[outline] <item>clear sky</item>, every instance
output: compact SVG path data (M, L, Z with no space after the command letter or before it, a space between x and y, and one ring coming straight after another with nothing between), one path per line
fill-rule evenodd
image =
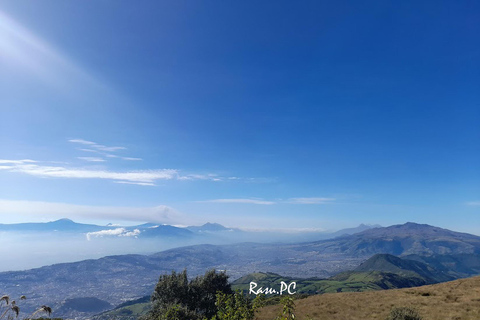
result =
M231 227L336 229L364 223L388 225L411 221L480 234L480 2L474 1L146 1L104 0L100 1L4 0L0 4L0 222L46 221L66 217L82 222L105 223L133 223L150 221L181 225L217 222Z

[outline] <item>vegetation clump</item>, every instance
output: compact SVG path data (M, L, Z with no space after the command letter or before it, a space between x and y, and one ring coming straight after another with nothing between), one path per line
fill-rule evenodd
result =
M421 320L423 319L419 313L414 309L409 307L396 307L391 310L391 311L389 315L386 319L387 320Z
M198 276L190 281L188 279L186 270L180 273L173 271L171 275L162 275L159 280L152 295L151 300L154 303L152 309L142 320L195 320L204 318L209 319L213 317L217 312L216 299L217 301L217 293L228 294L233 294L232 290L228 281L228 276L223 272L218 273L213 269L206 272L204 276Z
M7 295L3 295L0 299L0 319L6 319L10 320L18 317L20 313L20 309L15 300L10 301L10 297ZM33 312L30 316L24 319L32 319L36 314L41 313L46 313L49 317L52 312L51 308L45 305L43 305L38 309ZM23 295L20 298L20 300L25 300L27 296ZM2 308L3 305L3 310Z
M230 294L218 293L217 296L216 307L217 305L217 314L211 320L249 320L254 319L255 313L256 310L264 305L265 298L263 295L259 295L253 300L249 299L239 291L234 292L236 293Z

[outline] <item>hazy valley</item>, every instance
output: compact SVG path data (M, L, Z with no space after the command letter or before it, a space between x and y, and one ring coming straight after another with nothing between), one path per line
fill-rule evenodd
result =
M316 293L371 290L408 287L446 281L480 274L480 237L425 225L408 223L389 227L369 228L363 231L318 241L290 243L255 243L249 242L222 245L206 244L180 247L146 255L137 254L117 255L68 263L62 263L29 270L4 272L0 273L0 287L11 296L25 295L29 297L23 305L28 309L43 304L52 306L56 316L75 317L87 317L116 306L126 301L150 295L160 275L187 268L190 276L202 274L209 269L225 270L239 289L242 285L242 278L256 272L258 276L268 272L278 274L272 278L265 278L265 283L275 282L280 277L301 283L300 288L306 293ZM199 228L191 230L166 226L158 227L148 224L121 231L122 233L137 232L132 238L116 234L112 240L142 240L139 235L154 241L186 237L207 239ZM53 225L59 233L69 233L76 236L107 230L117 230L119 227L101 227L78 225L68 220L62 220ZM243 233L240 231L226 231L217 225L207 225L209 235L216 232ZM98 240L106 240L99 237L85 241L93 244ZM57 224L67 225L63 230ZM248 282L248 277L243 279L244 285ZM22 226L31 230L33 226Z

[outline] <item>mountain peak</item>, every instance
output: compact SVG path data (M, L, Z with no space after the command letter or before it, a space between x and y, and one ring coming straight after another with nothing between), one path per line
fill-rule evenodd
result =
M203 229L214 230L226 230L227 228L222 225L217 223L212 223L208 222L201 226Z
M378 228L371 228L360 233L361 235L392 236L421 235L436 235L440 233L446 233L450 234L455 232L426 224L420 224L412 222L407 222L407 223Z
M67 218L63 218L58 220L56 220L49 223L67 223L71 224L76 223L72 220Z
M433 227L433 226L426 224L421 224L413 222L407 222L402 226L408 227ZM399 225L401 226L403 225Z
M234 229L227 228L221 224L208 222L203 225L199 226L190 226L186 228L191 231L200 233L207 232L205 233L213 232L211 233L216 232L231 231Z

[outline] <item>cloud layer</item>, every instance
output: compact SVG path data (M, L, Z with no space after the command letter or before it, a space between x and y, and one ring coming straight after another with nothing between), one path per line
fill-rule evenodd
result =
M241 199L243 198L238 199L232 198L234 199L216 199L201 201L197 202L220 203L240 203L249 204L266 205L270 205L283 203L296 204L324 204L332 202L336 200L334 198L316 197L304 197L302 198L290 198L286 200L280 200L272 201L261 199L256 198L248 199Z
M252 204L267 205L271 205L276 203L272 201L259 200L257 199L214 199L212 200L201 201L199 202L218 203L239 203Z
M36 216L44 218L53 219L63 218L67 217L73 219L85 219L110 220L140 221L171 224L181 224L190 221L185 215L168 206L162 205L151 207L125 207L103 206L91 206L62 203L35 201L27 201L5 200L0 199L0 215L5 215L10 216L15 215L30 216L28 217Z

